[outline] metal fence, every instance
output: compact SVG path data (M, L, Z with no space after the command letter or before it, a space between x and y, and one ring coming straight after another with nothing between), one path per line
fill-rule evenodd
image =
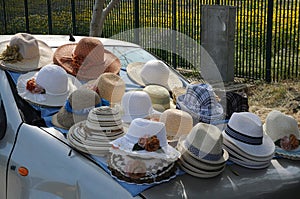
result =
M201 5L224 5L235 6L237 11L236 20L235 49L235 76L254 79L264 79L269 82L284 79L299 79L300 73L299 69L300 61L300 0L184 0L122 0L120 4L111 12L106 21L103 33L103 37L117 37L121 35L124 40L124 35L119 33L138 28L155 27L175 30L178 32L188 36L201 44ZM72 33L76 35L88 35L89 31L89 22L92 14L93 0L67 0L63 1L57 0L0 0L0 34L13 34L17 32L27 32L39 34L67 34ZM169 63L174 67L193 68L196 67L180 56L160 49L155 46L150 46L148 50L154 53ZM143 46L148 46L146 38L137 38L134 32L126 39L136 42ZM186 53L190 53L190 49L180 49ZM163 36L155 39L164 39Z

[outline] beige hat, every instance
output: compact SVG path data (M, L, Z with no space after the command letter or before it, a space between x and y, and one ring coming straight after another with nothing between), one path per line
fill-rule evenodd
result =
M87 119L87 118L89 111L95 107L101 106L101 100L98 94L95 92L91 90L85 89L78 89L71 93L67 100L65 104L57 113L52 116L52 121L53 125L59 127L59 128L68 129L73 125L76 123Z
M27 72L39 69L44 66L48 64L52 63L53 52L51 48L47 44L40 40L38 40L33 36L27 33L17 33L8 41L0 42L0 67L13 71L18 72Z
M161 112L171 108L176 108L176 105L175 105L170 97L169 91L164 87L159 85L148 85L142 90L145 91L150 96L153 108L158 111Z
M181 110L175 109L169 109L165 111L164 111L160 117L160 122L162 122L166 125L167 138L169 142L176 141L178 140L180 136L185 135L186 135L190 132L193 127L193 121L192 116L188 113Z
M159 60L151 60L145 63L141 62L136 62L128 64L127 69L127 73L130 78L135 82L138 84L143 86L151 84L155 84L163 86L169 90L171 92L173 88L178 87L183 87L183 83L182 82L179 78L166 64Z

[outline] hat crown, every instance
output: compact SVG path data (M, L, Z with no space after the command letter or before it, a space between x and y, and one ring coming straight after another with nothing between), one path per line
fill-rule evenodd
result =
M152 104L153 104L153 108L160 111L163 111L170 108L170 96L169 92L165 87L158 85L148 85L142 90L144 91L150 96Z
M31 59L36 57L39 56L39 47L38 42L32 35L25 33L16 33L11 39L9 43L10 46L18 46L20 54L22 55L23 59Z
M220 157L221 159L223 150L222 147L223 141L223 137L221 132L216 126L204 123L198 123L193 127L191 131L187 136L184 142L185 147L193 154L200 158L203 158L204 156L211 155L216 155Z
M167 65L161 61L159 60L151 60L147 62L146 62L142 68L140 74L143 81L146 85L149 84L156 84L161 85L166 87L168 84L169 75L170 71Z
M68 79L66 71L62 68L57 65L53 64L50 64L43 67L42 68L37 74L36 79L37 84L43 87L46 91L46 93L53 95L61 95L65 94L68 90Z
M104 54L104 49L103 45L100 40L99 40L95 38L85 37L87 38L82 38L78 43L75 48L73 54L77 56L81 56L83 58L87 57L95 48L95 51L97 46L97 50L99 53L98 57ZM103 56L102 57L103 59Z
M99 96L96 92L89 89L78 89L73 92L72 92L68 98L73 110L81 110L87 108L93 107L100 103L101 101L101 100Z

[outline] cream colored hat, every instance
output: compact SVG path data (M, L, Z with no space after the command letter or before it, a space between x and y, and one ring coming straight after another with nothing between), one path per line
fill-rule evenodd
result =
M17 33L9 40L11 41L6 41L0 42L0 67L13 71L18 72L27 72L39 69L44 66L48 64L52 63L53 52L51 48L47 44L40 40L38 40L33 36L27 33Z
M169 109L165 111L164 111L160 117L160 122L162 122L166 125L167 138L169 142L171 141L178 140L180 136L185 135L186 135L190 132L193 127L193 121L192 116L188 113L181 110L175 109Z
M183 87L182 81L179 78L166 64L159 60L151 60L145 63L141 62L137 62L131 63L127 66L127 73L130 78L135 82L143 86L151 84L155 84L163 86L169 90L171 92L173 88L178 87Z

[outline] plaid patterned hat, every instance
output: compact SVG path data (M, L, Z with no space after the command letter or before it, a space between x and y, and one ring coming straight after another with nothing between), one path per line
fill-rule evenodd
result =
M177 100L176 101L176 107L191 114L193 118L193 125L197 124L199 122L209 123L213 123L215 121L223 120L224 118L223 108L220 103L218 103L215 95L213 90L211 86L207 84L195 84L193 85L189 85L185 94L183 95L178 96Z

